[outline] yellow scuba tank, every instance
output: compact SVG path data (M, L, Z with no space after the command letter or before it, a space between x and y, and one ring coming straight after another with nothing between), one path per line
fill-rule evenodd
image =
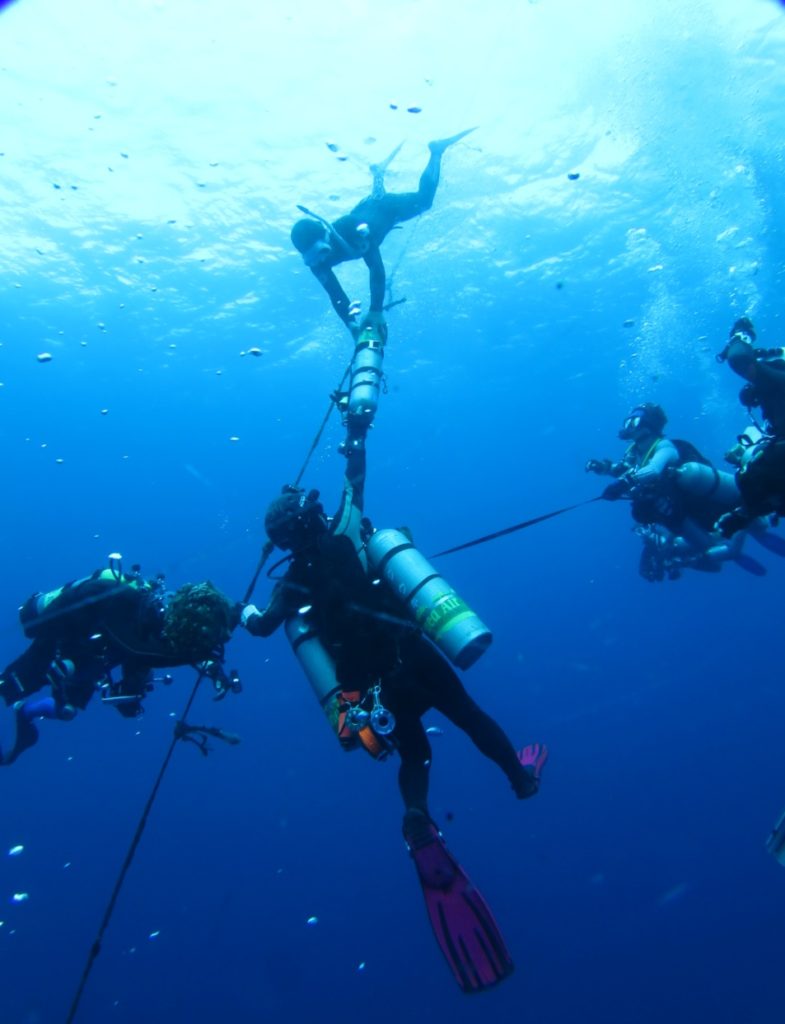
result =
M65 584L51 591L32 595L19 609L19 618L26 637L33 638L41 627L61 616L106 599L120 588L150 589L150 584L141 578L139 574L128 575L123 573L118 563L112 561L120 556L110 556L110 568L96 571L91 575Z
M375 532L368 541L367 550L370 563L405 604L413 618L425 634L453 664L462 669L469 668L484 652L492 641L492 633L446 581L414 546L402 531L394 529L383 529Z
M686 462L676 468L673 472L673 477L679 489L688 494L698 497L706 497L717 503L730 506L738 504L741 498L733 475L716 469L712 466L696 462Z
M364 327L357 340L352 362L347 411L350 424L355 424L360 428L370 426L377 411L382 380L382 369L384 353L384 341L377 328L370 324Z

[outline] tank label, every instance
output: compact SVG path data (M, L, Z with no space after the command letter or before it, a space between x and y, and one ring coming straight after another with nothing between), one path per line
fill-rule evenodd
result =
M418 622L425 633L435 639L464 619L475 616L473 612L457 594L453 593L443 598L430 610L424 610L417 615Z

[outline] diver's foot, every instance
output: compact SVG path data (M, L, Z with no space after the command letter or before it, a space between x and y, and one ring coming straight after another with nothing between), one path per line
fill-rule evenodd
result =
M524 771L524 780L516 789L516 796L520 799L525 799L537 794L540 786L542 773L548 758L548 747L544 744L533 743L528 745L518 752L518 760Z
M479 126L475 126L444 139L431 141L428 145L431 153L442 154L447 148L456 143L475 130Z
M430 844L439 838L439 831L428 814L420 808L408 808L404 816L403 823L403 836L410 850L414 851Z

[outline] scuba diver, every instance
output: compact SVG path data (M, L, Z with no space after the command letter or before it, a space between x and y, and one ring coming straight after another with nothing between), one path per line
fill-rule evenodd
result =
M166 592L162 576L150 581L143 579L137 565L129 575L122 572L118 555L111 555L110 567L49 592L33 594L20 608L20 620L26 637L32 641L26 651L6 668L0 677L0 698L14 710L16 736L7 753L0 752L0 764L9 765L38 740L37 718L70 720L88 704L95 690L100 690L103 703L113 704L124 717L135 718L143 712L142 701L152 687L152 669L192 665L211 678L219 696L240 687L235 673L227 675L222 666L224 646L239 621L240 609L208 581L185 585L171 595ZM112 670L120 666L121 678L113 679ZM46 696L37 696L44 687L49 691Z
M291 241L327 293L336 312L353 334L368 322L383 332L385 327L383 310L386 284L385 269L379 248L390 231L398 225L417 216L431 208L439 182L442 157L446 149L476 129L470 128L448 138L429 142L430 158L420 178L417 192L394 194L385 192L383 181L384 171L399 150L400 146L380 165L373 165L374 184L372 192L348 213L331 223L301 206L297 208L308 215L295 223L291 231ZM339 264L362 258L369 269L370 285L370 304L368 314L360 325L356 322L357 304L351 304L332 269Z
M266 510L265 529L272 544L287 553L288 569L275 585L267 607L245 606L240 621L253 636L268 637L282 624L301 664L344 749L363 747L380 761L393 750L400 754L399 786L405 807L403 833L417 869L435 936L460 986L469 993L490 986L510 974L512 963L489 908L445 846L427 806L432 752L422 716L434 707L467 734L480 751L501 768L519 800L536 795L548 749L536 743L517 751L499 725L472 700L441 650L464 669L474 662L492 641L489 630L414 548L408 535L398 530L375 530L363 514L366 467L365 437L375 410L376 396L361 395L353 385L347 414L346 465L342 497L334 518L327 518L317 492L287 486Z
M732 370L747 381L739 395L760 435L758 442L750 446L736 473L736 480L741 498L739 505L719 518L716 528L726 537L731 537L757 517L773 515L778 516L785 513L785 348L759 349L754 347L756 336L754 326L748 318L742 317L733 324L726 347L717 355L718 362L727 362ZM759 406L765 423L757 423L751 411Z
M590 459L586 465L586 471L617 478L600 495L607 500L630 499L637 532L643 541L639 570L643 577L652 582L679 578L683 568L690 568L707 572L719 572L724 561L733 560L756 576L765 574L765 567L742 552L743 534L730 541L713 532L717 517L737 504L738 494L732 475L717 470L690 442L665 437L666 413L656 403L644 403L631 410L619 432L619 439L630 442L620 461Z

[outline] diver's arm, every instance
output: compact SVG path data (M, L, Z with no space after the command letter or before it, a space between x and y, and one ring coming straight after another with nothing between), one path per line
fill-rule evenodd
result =
M291 587L287 586L285 579L276 584L266 607L261 611L253 605L246 606L241 617L241 623L253 636L268 637L274 633L278 628L293 612L295 608L291 599Z
M331 528L334 535L348 534L357 547L361 546L360 527L363 516L365 479L366 475L366 456L364 443L354 445L347 443L345 456L347 460L342 498ZM361 440L364 442L364 432Z
M318 269L312 268L312 272L327 293L335 311L344 324L351 326L351 319L349 313L350 301L340 284L332 269Z
M617 478L627 472L630 468L629 464L623 462L614 463L609 459L589 459L585 466L586 472L591 472L601 476L610 476Z
M752 345L737 338L729 343L725 351L725 355L728 363L734 372L745 379L752 382L757 379L759 368Z
M785 388L785 368L778 359L779 365L759 358L751 344L738 338L730 342L726 350L726 360L736 374L753 383L762 383L778 390Z
M762 393L767 395L785 390L785 368L777 366L765 361L754 361L753 374L755 382L766 386Z
M383 313L386 284L386 277L385 270L379 247L374 246L362 257L369 269L370 281L370 313Z

